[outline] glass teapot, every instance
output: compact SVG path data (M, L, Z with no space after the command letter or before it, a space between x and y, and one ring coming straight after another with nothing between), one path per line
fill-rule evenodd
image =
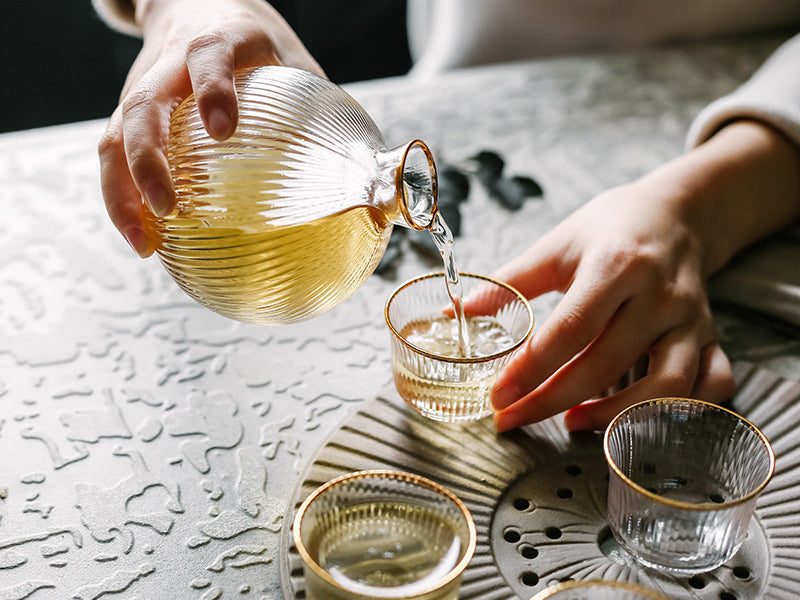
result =
M340 87L316 75L289 67L265 66L236 72L235 83L240 109L238 127L231 138L219 142L206 133L192 95L172 113L168 157L177 197L176 208L166 217L156 217L146 209L147 229L161 262L180 287L198 302L229 318L259 324L287 324L317 316L349 297L363 284L380 261L395 223L415 229L430 228L436 215L437 182L435 163L426 144L416 139L398 148L387 149L380 131L361 106Z

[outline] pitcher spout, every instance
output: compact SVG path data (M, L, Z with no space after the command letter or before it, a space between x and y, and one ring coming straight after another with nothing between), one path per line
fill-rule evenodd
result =
M374 180L372 199L374 205L381 210L392 223L418 230L430 229L438 209L438 184L435 161L428 146L420 140L413 140L403 145L375 154L379 175Z

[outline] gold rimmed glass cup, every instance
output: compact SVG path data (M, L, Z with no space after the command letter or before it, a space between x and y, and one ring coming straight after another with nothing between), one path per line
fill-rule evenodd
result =
M569 581L556 584L535 595L531 600L670 600L657 592L637 584L625 582L598 580L587 580L583 581Z
M768 440L758 428L735 412L714 404L688 398L660 398L639 403L622 411L608 426L604 439L604 453L609 466L608 515L610 528L623 550L643 565L686 575L710 571L728 561L737 551L746 537L757 499L773 475L775 464L774 453Z
M489 395L498 375L531 335L534 323L533 312L526 298L511 286L485 276L466 273L459 273L470 342L466 355L460 348L457 324L452 309L444 272L426 274L402 284L390 295L385 307L385 317L391 336L392 369L395 385L401 397L424 416L440 422L457 422L477 420L493 413Z
M456 600L462 575L476 547L476 529L468 509L453 493L431 480L414 474L388 470L370 470L347 474L324 484L309 495L297 511L293 524L293 541L302 559L306 585L306 597L310 600L363 600L376 598L394 600Z

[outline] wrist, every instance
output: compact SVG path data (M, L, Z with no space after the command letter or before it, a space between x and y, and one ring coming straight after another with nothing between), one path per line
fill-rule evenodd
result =
M800 217L800 148L772 127L756 121L740 120L729 124L704 143L645 177L649 185L670 190L666 195L680 219L692 233L701 249L704 274L709 275L725 265L733 255L752 243Z

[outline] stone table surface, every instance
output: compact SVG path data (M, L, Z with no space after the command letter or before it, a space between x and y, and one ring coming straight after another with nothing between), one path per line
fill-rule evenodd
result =
M155 259L140 261L108 222L100 192L96 147L105 122L92 122L0 135L0 458L0 599L147 600L169 598L280 600L278 546L292 494L311 455L342 420L391 382L383 302L399 281L440 266L405 245L398 268L383 277L375 275L349 300L316 320L274 329L240 324L214 314L182 294ZM665 49L633 54L560 58L452 72L430 83L395 79L347 86L380 127L391 146L416 137L430 142L439 162L469 169L471 156L488 148L506 159L506 173L534 177L544 189L544 198L528 200L518 212L501 208L473 178L455 248L460 269L487 274L518 253L575 208L605 188L628 181L681 152L688 124L704 105L743 82L781 40L771 38ZM764 318L743 318L739 311L718 310L720 335L731 356L797 379L800 336ZM558 298L548 295L533 302L540 324Z

